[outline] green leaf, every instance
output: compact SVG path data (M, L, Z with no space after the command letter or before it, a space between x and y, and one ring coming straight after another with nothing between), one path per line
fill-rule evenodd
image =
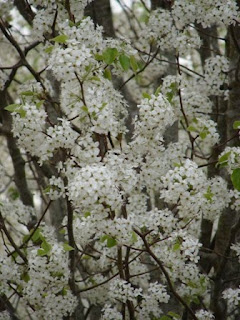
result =
M100 78L96 76L93 76L89 78L89 80L94 81L100 81Z
M161 86L159 86L156 90L154 94L156 95L154 96L158 96L161 91Z
M172 317L176 317L175 318L179 319L182 317L180 315L174 312L170 311L166 314Z
M173 164L175 168L176 167L178 168L182 167L181 163L174 162Z
M188 281L187 285L192 288L197 288L197 284L192 281Z
M15 111L21 107L21 105L19 104L11 104L6 107L4 109L10 112L17 112Z
M231 180L235 189L239 191L240 191L240 168L236 168L238 169L234 169L231 175Z
M151 97L151 95L145 92L142 93L143 98L150 99Z
M166 93L166 96L169 102L171 103L172 100L177 91L177 87L176 83L172 83L169 87L170 91Z
M23 272L25 273L21 274L21 279L27 283L30 279L30 277L28 273L27 272Z
M62 289L62 296L66 296L68 291L65 287Z
M121 67L122 67L124 71L128 71L130 67L130 61L129 57L123 54L119 56L119 61L121 65Z
M46 53L50 53L48 54L52 53L52 52L54 48L54 46L50 46L48 47L44 50L45 52Z
M180 246L180 242L179 244L178 242L174 244L173 247L173 251L177 251L180 250L181 244Z
M21 117L22 118L24 118L26 116L26 112L27 111L23 110L22 105L18 104L12 104L10 105L6 107L5 106L5 110L9 111L10 112L14 112L18 113Z
M51 41L53 41L57 43L67 43L65 42L69 39L68 38L66 35L62 34L63 35L59 35L54 38L51 39Z
M107 247L109 248L113 247L117 245L117 242L115 238L112 238L110 236L107 240Z
M63 246L64 251L71 251L75 249L67 243L64 243Z
M107 240L107 247L110 248L116 245L117 245L117 243L116 239L108 235L105 235L101 237L100 242L105 242L103 241Z
M228 159L231 153L231 151L230 151L226 153L221 156L218 161L217 165L221 165L219 166L221 167L227 166Z
M51 186L48 186L42 191L47 194L48 193L50 192L51 188Z
M167 92L166 94L167 100L171 103L172 100L174 96L174 93L172 92Z
M161 317L160 320L173 320L171 318L165 315Z
M109 68L107 68L104 70L104 74L103 74L106 79L111 80L112 80L112 77L111 72Z
M38 109L43 105L44 101L42 100L38 102L37 101L36 106Z
M85 219L86 218L91 215L91 212L85 212L84 215Z
M80 108L87 113L88 113L88 110L87 105L86 107L85 105Z
M52 247L46 240L43 240L41 246L41 247L45 252L46 254L50 252Z
M209 186L207 190L207 193L204 194L204 196L208 201L212 202L212 198L214 194L211 192L211 187Z
M138 238L136 233L133 231L132 232L132 239L133 243L137 242Z
M20 196L20 195L17 189L13 187L10 187L8 190L8 194L9 198L12 198L10 199L15 200L19 198Z
M106 64L110 65L115 60L118 55L118 50L115 48L108 48L103 52L102 57L103 55L103 60Z
M135 56L130 56L130 64L133 71L136 72L138 69L138 64L135 58Z
M191 125L187 127L187 130L190 132L195 132L198 130L193 126Z
M208 132L206 131L201 132L199 134L200 138L204 140L208 134Z
M46 255L46 254L45 250L41 249L38 249L37 254L38 256L42 256Z
M36 95L36 93L31 91L25 91L20 93L22 94L20 95L27 96L32 96Z
M103 55L97 54L95 54L95 59L98 61L102 61L103 59Z
M39 240L40 239L41 229L39 228L37 228L32 237L32 241L35 242Z
M234 121L233 125L233 129L240 129L240 121Z
M102 242L102 243L106 240L107 240L109 236L107 235L105 235L101 237L100 242Z

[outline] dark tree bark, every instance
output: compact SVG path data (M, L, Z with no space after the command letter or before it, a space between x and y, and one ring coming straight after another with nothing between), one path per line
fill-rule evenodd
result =
M239 265L236 260L227 259L226 256L231 256L230 247L232 243L239 239L240 229L240 214L228 208L226 208L220 217L215 239L214 250L218 255L215 271L211 301L211 307L214 312L216 319L223 320L227 319L227 310L225 304L222 299L222 292L225 288L227 281L227 286L234 288L239 287L240 281L235 279L236 280L231 281L240 271ZM228 141L230 139L228 146L240 146L239 139L231 139L236 134L236 130L233 129L233 122L239 119L240 91L240 73L239 69L240 53L240 28L237 24L234 26L230 26L228 31L227 42L227 54L230 61L229 86L230 92L227 107L225 110L225 117L222 124L226 129L226 137ZM235 317L240 318L240 313L238 309ZM230 187L232 188L232 183L228 181ZM238 6L240 1L238 0Z
M111 9L110 2L109 0L97 0L99 1L94 1L89 4L85 9L85 15L90 16L93 20L96 26L97 25L103 26L104 30L104 36L107 37L114 37L115 33L113 23L112 13Z

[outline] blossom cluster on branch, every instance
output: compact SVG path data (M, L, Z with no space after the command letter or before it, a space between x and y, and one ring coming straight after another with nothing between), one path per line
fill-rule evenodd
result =
M226 116L218 110L232 101L229 81L232 70L232 57L225 56L225 32L240 26L239 9L235 0L193 1L175 0L169 9L161 8L150 10L148 1L135 1L131 9L123 5L124 12L132 11L133 19L128 38L128 26L121 26L115 38L105 36L103 27L84 15L84 9L91 1L32 0L24 1L30 23L27 28L15 1L0 0L0 38L14 51L8 62L13 66L4 65L0 56L0 97L5 104L1 115L2 133L9 124L6 140L13 163L13 168L0 161L0 232L0 307L3 300L4 308L0 308L0 319L45 319L160 320L181 319L185 313L191 319L218 319L212 300L212 291L221 275L224 262L240 256L240 245L238 241L240 201L240 146L228 143L239 139L240 120L230 124L235 131L234 135L224 140L219 117ZM217 298L224 300L223 304L229 314L227 319L233 319L240 302L239 287L232 288L225 279ZM218 240L218 227L224 214L235 223L230 225L224 249L214 245ZM22 190L17 184L19 163L24 165L26 174L19 178L27 184ZM204 238L204 223L212 226L208 245ZM208 49L208 57L203 57L206 36L214 41ZM33 206L26 200L27 186L34 195ZM101 311L97 318L91 318L91 311L99 307ZM6 154L7 146L3 142L3 149ZM166 136L172 131L170 142Z

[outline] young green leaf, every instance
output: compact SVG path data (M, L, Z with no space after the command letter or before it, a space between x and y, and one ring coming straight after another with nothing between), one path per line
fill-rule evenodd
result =
M195 132L198 130L193 126L191 125L187 127L187 130L190 132Z
M181 246L180 243L178 243L178 242L174 244L173 247L173 251L178 251L179 250Z
M51 39L51 41L53 41L57 43L67 43L65 42L69 39L68 38L66 35L62 34L63 35L59 35L54 38Z
M171 320L171 318L165 315L161 317L160 320Z
M170 311L166 314L172 317L173 318L179 319L182 317L180 315L174 312Z
M121 65L121 67L122 67L124 71L128 71L130 67L130 61L129 57L123 54L119 56L119 61Z
M208 201L212 202L212 198L214 194L211 192L211 187L209 186L207 190L207 191L208 192L203 195Z
M115 238L109 237L107 240L107 247L110 248L117 245L117 242Z
M67 243L64 243L63 246L64 251L71 251L75 249Z
M204 140L208 134L208 132L207 131L203 131L199 133L200 138Z
M231 180L235 189L239 191L240 191L240 168L236 168L238 169L234 169L231 176Z
M150 99L151 97L151 95L145 92L142 93L143 98Z
M137 72L138 68L138 64L134 56L130 56L130 63L131 67L134 72Z
M52 246L45 240L44 239L41 245L41 247L45 252L47 255L51 250Z
M18 112L15 110L17 110L22 106L19 104L11 104L6 107L4 109L10 112Z
M44 53L49 53L49 54L53 51L54 47L55 46L51 46L47 47L44 51L46 52Z
M27 282L25 283L29 282L30 278L29 274L27 272L23 272L25 273L21 274L21 279L25 282Z
M37 254L38 256L42 256L46 255L46 254L45 250L41 249L38 249Z
M103 60L106 64L110 65L115 60L118 55L118 50L115 48L108 48L103 52L102 57L103 55Z
M231 151L228 152L222 155L219 159L217 164L221 167L226 166L228 161L228 159L231 153Z
M233 129L240 129L240 121L234 121L233 125Z
M87 106L83 105L81 108L84 112L88 113L88 109Z
M20 95L27 96L32 96L36 95L36 92L30 91L25 91L20 93L22 94Z
M106 68L104 71L104 77L109 80L113 79L112 78L111 72L109 68Z
M39 240L40 238L41 229L37 228L32 237L32 241L35 242Z

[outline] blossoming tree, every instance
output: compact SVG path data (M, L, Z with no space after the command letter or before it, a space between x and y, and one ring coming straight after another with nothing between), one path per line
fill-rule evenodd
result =
M240 147L239 142L240 120L239 107L240 89L240 21L238 0L166 0L156 1L134 0L130 6L119 0L123 10L113 23L109 1L65 0L0 0L0 7L0 108L1 157L0 168L0 319L89 319L116 320L239 319L240 283L239 267L240 257Z

